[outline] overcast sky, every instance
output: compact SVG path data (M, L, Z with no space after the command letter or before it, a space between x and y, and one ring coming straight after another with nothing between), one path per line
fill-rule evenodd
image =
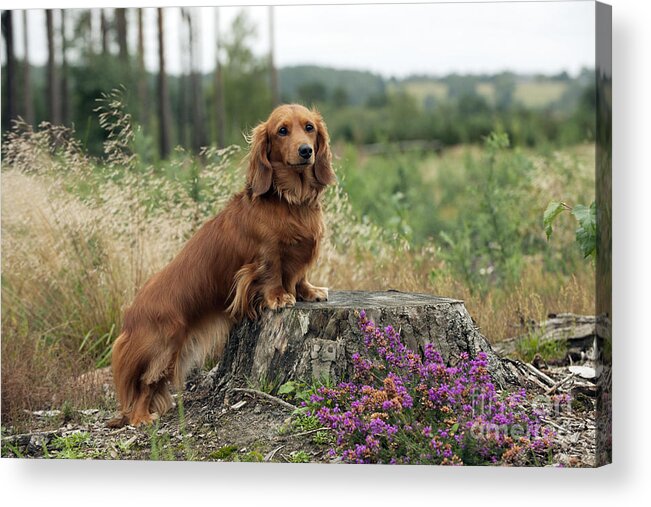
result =
M594 3L590 1L563 2L402 4L274 6L276 59L278 65L314 64L375 71L385 76L400 77L416 73L432 74L497 72L507 70L523 73L557 73L563 70L575 75L582 67L594 67ZM220 26L224 32L240 10L244 9L258 29L253 51L261 55L269 49L268 7L237 7L220 7ZM213 70L215 58L215 10L211 7L193 7L200 22L198 33L202 42L200 60L204 71ZM180 8L170 7L166 9L166 36L169 72L178 73L182 68L180 18ZM42 64L46 61L45 14L41 9L28 12L30 55L33 63ZM152 71L157 70L156 10L145 9L146 65ZM17 55L23 55L22 11L14 14ZM72 5L113 5L109 2L89 1ZM135 48L135 27L130 34L130 47ZM94 11L95 32L98 36L98 11ZM69 6L69 2L52 6Z

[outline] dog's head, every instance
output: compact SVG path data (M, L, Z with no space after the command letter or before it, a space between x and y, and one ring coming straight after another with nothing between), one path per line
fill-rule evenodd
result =
M276 180L277 185L281 180L286 187L288 181L296 180L296 175L301 175L316 190L321 190L327 185L335 182L335 175L332 169L328 131L321 115L315 110L310 110L300 105L280 105L274 110L266 121L255 127L252 133L247 180L254 196L259 196L268 192Z

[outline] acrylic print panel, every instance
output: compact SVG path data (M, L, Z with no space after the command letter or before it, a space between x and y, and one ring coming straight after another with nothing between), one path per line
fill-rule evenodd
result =
M17 10L2 11L2 456L6 458L155 460L592 467L610 463L611 255L611 7L589 1L457 4Z

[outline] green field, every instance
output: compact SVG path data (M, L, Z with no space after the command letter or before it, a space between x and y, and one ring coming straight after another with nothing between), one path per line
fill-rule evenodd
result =
M521 80L515 82L512 93L512 101L528 108L537 109L546 108L560 100L569 88L567 82L548 80ZM420 104L425 104L430 96L440 103L448 100L450 96L450 88L446 83L430 79L419 81L409 81L402 84L389 87L390 92L404 91L415 98ZM479 96L485 99L489 104L494 105L496 98L496 86L493 82L479 81L474 86L474 92Z
M426 81L412 81L400 86L389 87L389 91L394 91L403 90L417 99L420 103L424 103L427 98L431 96L432 97L439 101L445 101L448 97L448 86L444 83L431 80Z
M531 108L543 108L559 100L563 95L567 89L567 84L562 82L546 81L540 82L536 81L534 82L524 82L517 85L514 92L514 100L519 103Z

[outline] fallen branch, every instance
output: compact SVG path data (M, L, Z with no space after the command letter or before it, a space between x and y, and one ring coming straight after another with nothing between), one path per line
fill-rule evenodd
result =
M333 431L332 428L324 427L319 427L321 428L314 429L293 434L290 436L297 437L303 436L307 435L321 431Z
M568 376L555 383L555 384L548 389L544 392L548 395L552 394L558 389L566 383L566 382L574 377L574 373L570 373Z
M559 430L563 431L564 433L568 433L568 430L565 428L547 419L541 418L540 420L544 423L548 424L554 427Z
M284 447L286 446L284 445L282 445L278 447L266 454L263 460L264 462L268 462L271 461L277 452Z
M555 383L555 381L545 374L529 363L525 363L525 365L529 370L532 373L541 380L550 386L553 386Z
M231 390L235 392L240 392L259 397L276 403L284 407L293 411L297 409L297 407L281 399L261 391L253 389L245 388L232 388Z

